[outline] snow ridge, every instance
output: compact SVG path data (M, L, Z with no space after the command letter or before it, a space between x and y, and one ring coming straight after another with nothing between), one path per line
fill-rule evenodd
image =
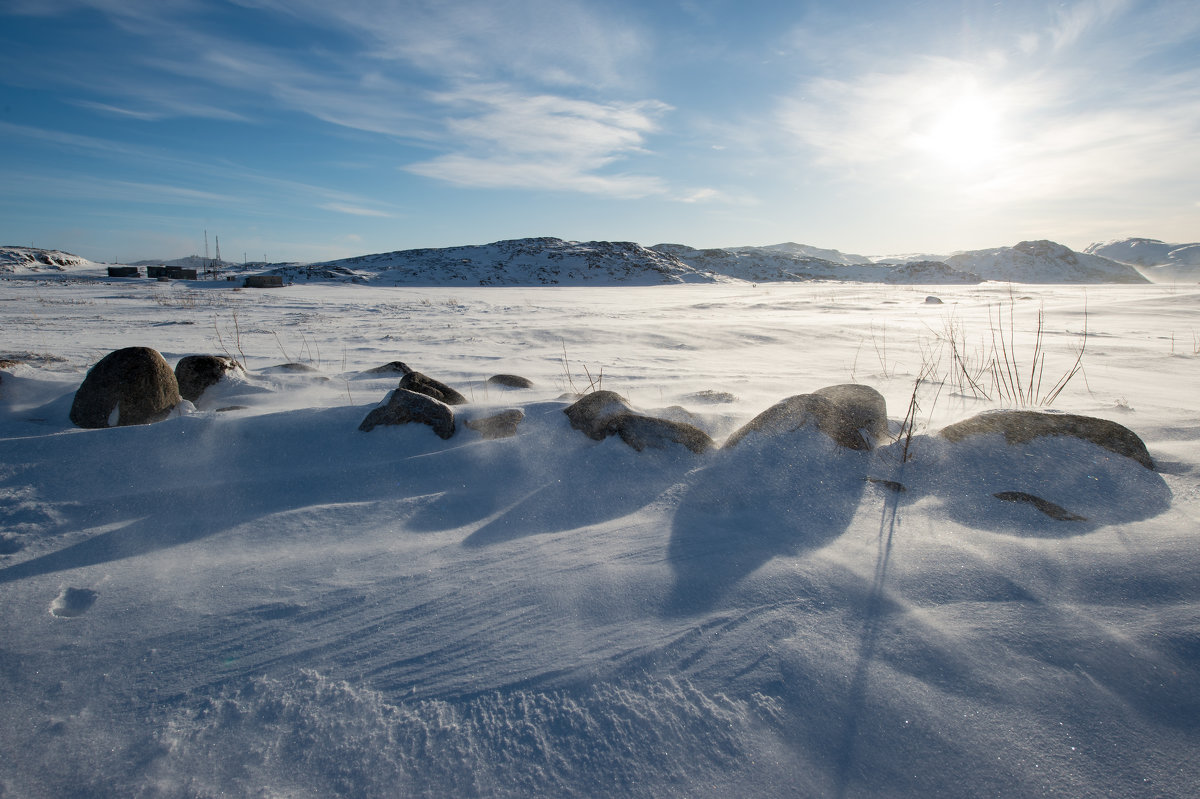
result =
M1019 242L1016 246L963 252L950 257L947 262L952 268L973 272L986 280L1026 283L1144 283L1149 281L1132 267L1098 255L1075 252L1063 245L1045 240Z
M1150 238L1133 237L1092 244L1085 249L1085 253L1097 255L1137 267L1143 275L1155 281L1164 280L1171 281L1180 280L1195 281L1200 280L1200 243L1173 244Z

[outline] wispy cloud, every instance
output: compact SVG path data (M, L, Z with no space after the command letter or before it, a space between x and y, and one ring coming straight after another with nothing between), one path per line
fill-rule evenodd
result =
M601 173L620 159L644 152L645 137L658 128L658 118L670 109L656 101L598 103L545 94L526 95L506 86L467 86L455 92L438 94L435 99L453 113L445 125L457 147L450 153L405 167L410 172L466 186L537 188L631 197L665 193L663 181L651 176Z
M375 209L365 207L349 205L341 203L325 203L319 206L326 210L334 211L343 214L366 217L391 218L393 214Z

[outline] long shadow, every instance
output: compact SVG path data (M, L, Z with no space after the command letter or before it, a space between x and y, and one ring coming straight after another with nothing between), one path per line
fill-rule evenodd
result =
M865 454L836 447L830 439L811 429L766 439L755 436L715 455L712 465L698 474L675 513L667 557L674 574L674 585L665 607L667 615L687 615L711 609L721 596L770 559L818 548L840 536L847 529L864 492L867 462Z

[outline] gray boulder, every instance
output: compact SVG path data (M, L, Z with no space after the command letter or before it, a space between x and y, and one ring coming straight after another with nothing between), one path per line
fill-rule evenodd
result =
M639 452L647 448L664 448L671 444L681 444L700 454L713 447L712 439L703 431L690 424L647 416L632 409L625 398L615 392L602 390L586 394L564 410L573 428L581 431L594 440L602 440L611 435L617 435L627 444Z
M697 454L705 453L716 445L708 434L691 424L636 414L624 414L617 418L614 425L615 431L626 444L639 452L647 448L665 449L672 444L681 444Z
M832 400L838 407L841 415L839 423L866 433L869 438L869 443L876 443L888 437L888 429L886 401L883 395L874 388L861 384L840 384L819 389L814 393Z
M455 434L455 419L453 410L444 402L429 396L401 388L393 391L389 397L387 403L372 410L359 426L359 430L367 432L380 425L398 425L416 423L429 425L437 435L443 439L450 439Z
M522 376L509 374L497 374L488 378L487 383L491 385L519 389L528 389L534 387L534 383L530 380Z
M1082 415L1026 410L1000 410L986 412L949 426L939 432L942 437L955 443L971 436L993 433L1002 433L1008 444L1022 444L1044 436L1069 436L1089 441L1105 449L1132 459L1151 470L1155 466L1144 443L1136 434L1116 422Z
M366 370L361 373L370 375L375 374L389 375L394 374L407 374L413 370L404 363L400 361L393 361L381 366Z
M848 409L826 396L818 394L804 394L787 398L765 410L729 437L723 447L731 449L752 433L768 436L775 436L798 430L811 425L827 435L839 445L854 450L864 451L872 448L870 440L860 431L863 414L852 408Z
M507 409L494 414L478 418L464 420L464 426L479 433L484 439L495 439L511 437L516 435L518 425L524 420L525 414L521 409Z
M207 388L215 384L227 374L244 372L240 364L230 357L213 355L190 355L183 358L177 363L174 371L180 394L186 400L196 402Z
M448 405L456 405L467 404L468 400L462 394L445 384L416 371L409 371L400 379L399 388L428 396Z
M174 373L160 353L148 347L131 347L115 351L105 356L90 369L74 397L69 416L71 421L79 427L95 429L111 427L110 421L120 426L146 424L163 420L182 399Z

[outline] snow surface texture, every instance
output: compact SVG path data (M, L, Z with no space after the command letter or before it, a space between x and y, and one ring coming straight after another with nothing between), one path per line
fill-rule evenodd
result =
M223 283L56 279L32 275L0 281L0 322L5 332L0 397L0 791L6 797L431 796L1192 797L1200 780L1200 551L1195 544L1200 512L1200 355L1191 343L1200 289L1163 286L944 286L928 304L929 288L828 283L601 288L381 288L322 284L254 292ZM1114 419L1143 436L1158 471L1077 440L1043 440L1012 450L987 435L952 445L931 432L1002 403L926 383L907 464L896 442L870 453L839 450L812 430L699 455L681 448L638 453L614 437L598 443L569 428L560 394L599 379L640 409L698 424L718 441L781 398L854 379L886 395L895 433L920 370L935 357L946 377L948 330L961 331L969 353L989 340L997 309L1013 310L1016 353L1029 354L1038 309L1044 309L1047 374L1069 368L1086 327L1085 369L1058 398L1057 409ZM111 349L152 345L173 364L186 354L229 352L249 369L151 426L80 431L66 417L85 370ZM461 390L471 401L463 414L519 407L526 415L515 438L487 441L466 428L445 442L424 426L355 428L400 378L366 371L398 359ZM1034 494L1088 520L1059 522L1001 492ZM495 373L525 375L536 387L517 391L485 383Z

